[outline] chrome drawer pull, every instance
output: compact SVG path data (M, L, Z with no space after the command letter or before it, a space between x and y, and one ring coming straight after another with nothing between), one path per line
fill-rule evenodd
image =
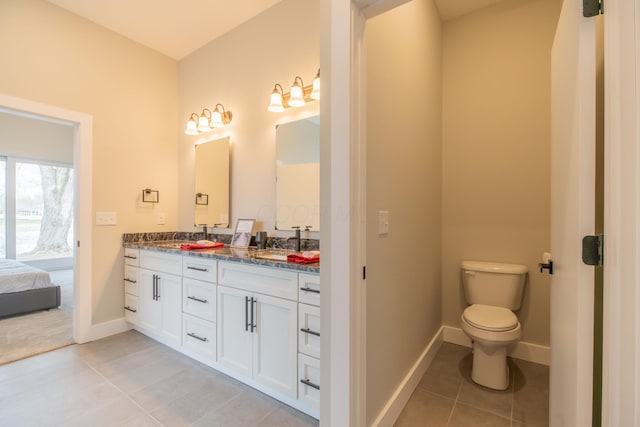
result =
M310 328L301 328L300 331L301 331L308 334L314 335L319 337L320 335L320 333L309 329Z
M208 300L204 299L200 299L196 297L192 296L187 296L187 298L201 303L208 303Z
M205 268L201 268L197 267L187 266L187 269L196 270L196 271L205 272L209 271L209 270Z
M128 255L124 255L124 257L130 259L134 259L134 260L138 258L135 256Z
M313 293L320 294L320 290L316 290L311 288L305 287L307 288L300 288L301 291L309 292Z
M124 309L134 313L138 311L135 309L130 308L129 306L125 306Z
M299 381L303 384L313 388L317 390L320 390L320 386L316 384L313 383L307 379L302 379Z
M138 282L136 281L128 278L124 278L124 281L135 284L136 283Z
M191 337L201 341L203 342L207 342L209 340L205 337L201 337L193 333L187 333L187 335Z

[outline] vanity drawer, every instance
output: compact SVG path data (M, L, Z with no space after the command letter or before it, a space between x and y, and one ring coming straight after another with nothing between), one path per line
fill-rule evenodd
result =
M298 296L297 289L298 277L296 272L279 269L260 267L238 263L222 261L218 263L218 284L264 294L296 301Z
M299 328L298 335L298 351L305 354L316 358L320 358L320 308L304 304L299 304L298 309L298 324Z
M212 361L216 361L216 324L187 314L183 314L183 348L188 351L194 353Z
M134 324L138 324L138 310L139 304L138 306L139 301L138 297L130 294L124 294L124 308L125 320Z
M320 403L320 360L303 354L298 354L298 400L319 411Z
M299 287L298 292L298 296L299 302L320 307L320 276L303 273L300 272L298 282Z
M139 268L126 265L124 269L124 290L126 294L130 294L132 295L139 296L138 270Z
M216 318L216 285L211 283L185 278L183 280L183 312L206 320L214 322Z
M138 266L139 264L139 250L137 249L128 248L124 248L124 257L125 265L134 266Z
M182 256L153 251L142 250L139 254L140 267L147 269L171 274L181 276L182 274Z
M195 257L184 255L182 262L182 276L203 281L214 283L216 282L217 262L215 259L209 259L201 257Z

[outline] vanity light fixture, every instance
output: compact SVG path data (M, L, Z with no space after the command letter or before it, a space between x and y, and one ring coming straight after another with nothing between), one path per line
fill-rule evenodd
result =
M320 99L320 71L319 69L313 81L313 84L309 86L304 86L303 80L298 76L296 76L290 90L291 91L285 94L282 87L280 84L276 83L273 90L268 110L274 112L282 112L285 108L302 106L311 101Z
M197 124L199 117L196 113L192 113L187 122L187 126L185 132L185 134L190 135L198 135Z
M222 104L216 104L215 108L212 111L206 108L202 110L202 114L192 113L189 117L185 131L185 134L190 135L197 135L203 132L208 132L215 128L220 128L230 123L232 119L232 115L231 112L226 110Z

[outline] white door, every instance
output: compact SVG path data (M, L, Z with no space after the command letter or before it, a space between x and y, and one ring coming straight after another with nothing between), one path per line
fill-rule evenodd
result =
M152 271L144 269L140 269L139 272L140 285L139 304L139 325L148 331L155 332L159 331L161 323L162 313L162 307L160 302L156 300L156 273Z
M551 333L550 426L591 426L592 410L593 310L593 293L594 275L593 268L582 264L581 257L581 238L594 233L595 165L595 18L582 18L582 2L578 0L564 0L552 49L552 72L551 199L551 247L554 264L554 273L551 279Z
M217 299L217 325L218 329L217 338L217 358L219 363L243 375L248 378L252 377L252 356L253 337L251 332L246 326L250 318L248 311L251 308L246 300L251 294L245 291L219 285Z
M253 376L255 380L295 399L297 395L297 323L298 307L296 302L259 294L253 294L257 301L255 308L256 328L253 339L254 347Z

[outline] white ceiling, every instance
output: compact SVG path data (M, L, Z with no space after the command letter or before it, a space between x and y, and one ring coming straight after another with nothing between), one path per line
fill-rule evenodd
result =
M274 5L282 0L46 0L137 42L160 52L178 61L187 55Z
M46 0L52 3L177 60L182 58L274 5L282 0ZM435 0L442 19L446 21L503 0Z

